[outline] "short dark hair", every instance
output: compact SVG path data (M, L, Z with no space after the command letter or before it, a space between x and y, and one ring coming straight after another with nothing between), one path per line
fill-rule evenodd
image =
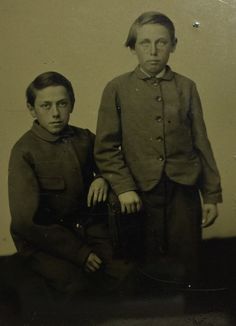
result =
M64 86L66 89L70 98L72 106L74 105L75 99L73 88L71 82L65 77L61 74L57 72L51 71L47 72L45 72L37 76L29 85L26 90L26 95L27 103L28 103L32 106L34 106L36 95L37 90L41 90L47 87L52 86Z
M129 32L127 39L125 43L125 46L131 48L129 49L134 49L137 38L137 28L147 24L159 24L167 28L170 34L171 39L173 44L176 44L175 29L173 22L165 15L159 12L151 11L153 12L146 12L140 15L134 22L131 26Z

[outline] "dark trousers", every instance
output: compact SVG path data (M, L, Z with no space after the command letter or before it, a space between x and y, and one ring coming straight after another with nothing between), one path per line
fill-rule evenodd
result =
M77 297L83 297L84 295L95 294L101 295L119 291L126 279L133 270L133 264L126 262L121 259L112 259L113 250L109 235L104 230L104 225L95 224L89 227L86 231L86 242L93 252L99 256L102 259L103 263L99 270L95 272L85 272L83 266L76 265L69 261L68 260L53 256L46 252L38 251L31 255L31 266L32 270L41 275L51 289L55 299L69 301Z
M150 191L141 193L140 195L143 203L142 221L143 239L143 263L144 269L154 277L179 282L190 282L195 281L198 277L201 237L201 204L198 190L196 186L189 186L178 184L171 181L165 174L158 185Z

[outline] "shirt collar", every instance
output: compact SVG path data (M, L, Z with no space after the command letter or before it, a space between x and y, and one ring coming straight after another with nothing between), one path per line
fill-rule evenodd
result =
M167 65L165 69L165 71L163 71L163 74L161 77L160 74L162 74L162 72L155 77L155 78L159 78L165 80L170 80L174 77L174 73L168 65ZM140 79L147 80L153 77L150 76L140 68L140 65L138 65L135 70L136 76Z
M31 129L32 132L40 138L46 141L51 142L55 142L63 138L70 137L74 136L74 132L71 126L66 126L63 131L59 134L52 134L49 132L39 124L37 120L34 120L33 125Z
M166 69L166 67L160 72L156 75L154 76L149 75L148 73L143 70L141 66L139 66L140 70L145 74L149 77L147 78L158 78L156 79L160 78L159 79L163 77L165 73Z

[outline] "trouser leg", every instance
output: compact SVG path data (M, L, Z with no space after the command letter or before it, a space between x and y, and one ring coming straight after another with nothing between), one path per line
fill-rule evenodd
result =
M175 191L175 193L168 207L167 215L168 217L167 221L168 239L168 249L171 256L177 258L180 266L183 266L184 276L184 280L191 282L197 281L200 268L200 257L201 235L201 220L202 214L200 198L196 187L184 186L178 185Z
M144 225L144 264L152 274L164 279L179 282L188 282L196 279L197 269L199 257L201 234L201 207L199 195L196 187L179 185L164 177L158 186L148 192L141 194L144 205L145 212Z
M74 294L79 292L82 293L87 291L89 284L84 272L83 272L82 268L79 267L66 260L55 257L43 252L37 252L32 257L31 266L33 270L44 278L47 284L50 289L55 301L59 300L66 301L70 299Z
M136 270L134 263L130 261L130 257L133 256L133 251L125 257L119 258L117 256L113 257L113 250L112 246L111 237L107 231L107 227L102 224L97 224L90 226L87 230L86 235L86 239L88 244L92 249L103 261L103 265L97 273L91 273L86 276L90 277L91 281L97 283L94 287L98 290L100 294L116 293L120 291L124 293L130 294L134 290L136 282L137 275ZM138 248L136 246L136 253Z
M81 296L91 294L108 294L112 292L119 291L127 280L134 269L133 264L121 259L114 259L111 239L106 224L102 223L94 224L87 227L84 234L86 242L93 252L102 260L102 264L99 270L95 272L85 272L83 266L76 265L67 260L52 256L44 252L38 252L33 254L31 264L32 262L32 269L42 276L53 291L55 290L55 295L64 300L69 300L75 296Z

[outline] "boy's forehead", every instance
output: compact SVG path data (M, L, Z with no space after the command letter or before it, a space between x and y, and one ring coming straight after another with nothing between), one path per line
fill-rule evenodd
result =
M168 28L163 25L159 24L160 23L157 23L153 24L145 24L141 26L137 27L136 34L137 32L137 38L150 37L171 37L170 33Z
M38 90L35 91L36 98L34 99L39 100L47 100L51 99L51 100L59 98L68 98L69 96L67 89L64 86L60 85L56 85L54 86L49 86L42 89Z

